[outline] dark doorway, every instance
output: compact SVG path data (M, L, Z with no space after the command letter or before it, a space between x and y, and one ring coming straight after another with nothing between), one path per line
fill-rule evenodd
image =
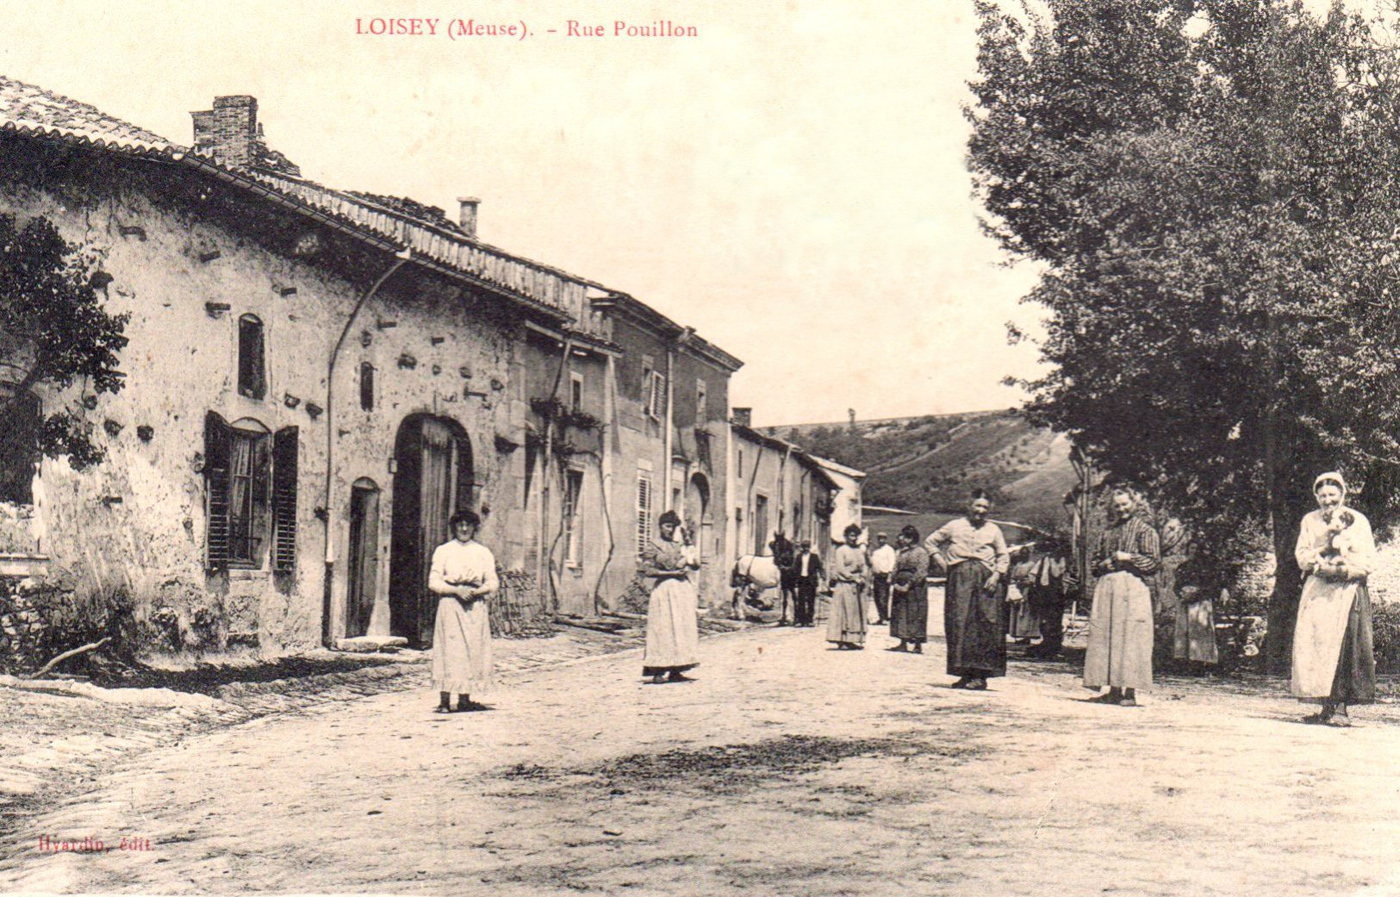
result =
M717 553L717 548L713 543L713 529L709 508L709 487L707 478L702 473L695 473L690 479L686 493L685 519L692 532L701 562L706 563L712 554Z
M414 647L431 647L436 603L426 588L433 549L449 539L448 520L456 510L470 509L472 503L473 467L470 443L462 427L450 419L414 414L401 423L396 441L390 567L391 634L408 638Z
M375 600L377 581L379 530L379 489L372 481L360 480L351 489L350 516L347 617L347 637L357 637L368 634Z
M766 496L757 495L755 499L753 524L754 554L758 556L765 556L769 554L767 543L769 526L768 515L768 500Z

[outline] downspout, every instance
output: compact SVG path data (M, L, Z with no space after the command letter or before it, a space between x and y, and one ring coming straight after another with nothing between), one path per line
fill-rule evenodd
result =
M332 487L335 467L334 462L335 429L334 420L334 375L340 351L362 308L376 294L386 281L411 259L411 250L406 248L395 253L395 261L359 299L351 312L331 353L328 366L326 404L326 473L323 502L325 544L322 623L322 644L328 648L333 643L331 614L332 608L334 553L332 534Z
M676 510L672 507L672 474L674 445L673 440L673 426L674 404L673 400L674 384L675 347L667 346L666 405L664 451L664 509L668 511Z
M615 358L609 354L606 363L606 374L604 384L604 418L606 422L601 429L602 451L600 467L603 512L607 542L606 554L600 567L593 594L595 615L601 615L604 611L602 592L608 567L612 560L616 545L612 522L610 505L612 498L613 466L611 439L616 430L616 404L615 381L616 375Z
M726 564L737 562L737 522L734 517L735 453L733 434L733 425L729 409L726 409L725 444L724 495L725 545L724 554Z
M557 415L551 414L546 426L542 479L545 490L541 501L541 546L552 601L551 614L558 613L559 596L557 579L554 566L554 555L559 539L549 539L549 500L555 491L552 478L554 437L557 425ZM563 349L549 398L551 403L557 398L563 375L568 366L573 346L572 336L566 336L563 345ZM562 537L564 524L561 517L560 537Z
M793 446L789 443L785 447L779 470L778 487L778 532L786 531L785 519L787 504L786 481L788 463L792 452Z

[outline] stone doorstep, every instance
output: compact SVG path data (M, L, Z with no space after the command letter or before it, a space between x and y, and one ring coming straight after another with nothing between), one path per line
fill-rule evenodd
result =
M352 653L374 653L379 652L392 653L408 647L408 639L404 637L390 636L362 636L358 637L335 639L334 646L336 650Z

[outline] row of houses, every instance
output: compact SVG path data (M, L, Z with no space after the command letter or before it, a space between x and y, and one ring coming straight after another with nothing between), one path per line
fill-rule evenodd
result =
M215 632L217 642L291 648L368 635L430 640L432 607L424 587L431 549L448 537L446 521L455 509L474 509L514 592L532 614L592 615L613 608L635 578L637 557L664 510L675 509L697 534L703 591L722 593L734 558L765 546L776 530L826 543L831 528L859 518L859 473L815 459L730 419L729 382L741 360L626 293L488 245L477 237L478 199L461 198L456 217L409 199L327 188L302 177L296 165L266 144L254 97L224 96L193 116L193 141L186 147L38 87L0 77L0 212L23 220L42 215L70 242L100 257L107 309L127 316L123 390L90 395L85 384L34 387L35 401L12 405L37 419L44 408L78 400L107 458L82 472L60 459L0 458L0 573L46 568L78 592L138 595L146 611ZM17 389L10 366L0 365L0 391Z

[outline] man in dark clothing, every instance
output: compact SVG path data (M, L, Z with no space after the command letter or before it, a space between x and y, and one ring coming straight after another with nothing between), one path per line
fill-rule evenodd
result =
M1026 649L1026 657L1053 659L1060 654L1063 643L1063 615L1074 580L1068 559L1070 553L1067 545L1058 539L1048 539L1036 547L1036 554L1026 573L1026 580L1021 584L1032 612L1037 620L1041 637L1041 643Z
M820 557L812 551L810 540L804 540L794 560L794 575L796 587L795 625L810 627L814 625L816 595L821 577L824 571Z

